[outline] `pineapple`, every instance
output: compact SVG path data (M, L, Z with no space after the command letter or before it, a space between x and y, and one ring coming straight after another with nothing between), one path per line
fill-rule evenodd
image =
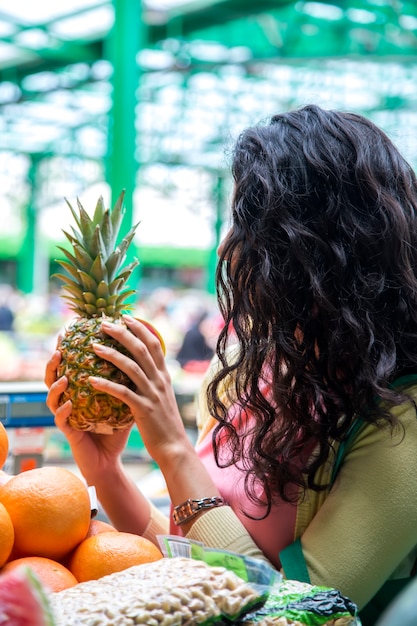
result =
M76 316L67 328L59 346L62 358L58 372L59 376L65 375L68 379L68 387L61 399L61 404L70 399L73 407L69 422L76 430L88 430L100 433L111 433L115 430L129 427L134 422L129 407L118 399L94 390L87 380L90 375L107 378L134 388L131 380L115 366L96 355L92 348L92 343L115 345L115 341L99 329L104 318L115 323L122 323L122 313L131 308L125 301L136 291L127 289L126 283L138 263L136 259L123 269L127 250L138 226L134 225L118 245L117 241L124 214L123 202L124 190L120 195L112 211L104 207L103 199L99 197L92 220L77 198L78 212L67 202L79 230L72 228L73 234L63 231L72 246L71 252L59 247L67 259L58 262L68 275L56 274L62 281L66 294L62 296L68 301ZM121 345L117 344L118 349L125 352Z

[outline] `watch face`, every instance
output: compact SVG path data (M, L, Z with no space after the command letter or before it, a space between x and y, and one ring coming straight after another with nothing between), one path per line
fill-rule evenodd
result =
M198 501L188 500L174 508L173 515L174 522L179 525L192 518L196 513L199 509L198 505Z

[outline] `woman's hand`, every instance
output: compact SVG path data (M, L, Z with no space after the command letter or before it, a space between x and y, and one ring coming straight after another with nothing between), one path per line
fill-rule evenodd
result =
M102 321L102 330L125 347L130 355L123 354L116 349L97 343L93 347L97 355L113 364L127 374L135 386L134 390L110 380L98 377L90 377L89 381L95 389L118 398L129 406L146 448L163 473L173 506L180 504L189 498L196 498L218 496L219 492L197 454L183 424L159 339L141 322L125 315L126 326ZM111 435L100 435L85 431L76 431L69 426L68 419L71 412L71 402L59 406L59 399L67 384L66 377L56 379L60 355L58 350L47 364L45 381L49 389L47 405L55 415L56 424L68 439L75 461L88 482L96 486L99 500L117 527L124 530L133 528L135 532L143 532L149 520L149 503L122 470L120 456L129 436L127 431L116 431ZM188 525L184 525L184 532L188 531Z
M60 351L56 350L46 365L45 382L49 390L47 397L46 404L54 415L57 428L62 431L69 443L75 461L81 472L89 484L95 484L101 479L119 463L120 456L126 445L130 429L115 432L111 435L101 435L86 431L75 430L69 425L68 420L72 409L71 400L59 407L59 400L68 383L66 377L57 379L57 369L61 359Z
M127 374L135 386L135 391L104 378L89 378L91 384L99 391L109 393L124 402L129 406L146 448L161 470L167 486L173 507L190 498L212 497L220 495L216 486L197 454L192 443L185 430L159 340L143 323L125 315L126 327L120 324L113 324L103 321L102 330L119 342L128 350L129 356L123 354L117 350L100 344L94 345L95 353L112 363ZM183 531L187 533L192 522L183 525Z
M135 386L134 392L125 386L103 378L90 377L89 381L97 390L108 393L124 402L129 406L148 452L162 469L167 459L171 460L173 455L184 450L190 450L192 445L185 431L176 400L169 373L167 369L163 352L159 340L143 323L128 316L123 317L128 328L103 320L102 330L115 339L127 349L130 356L125 355L115 349L99 344L93 345L96 354L112 363L127 374Z

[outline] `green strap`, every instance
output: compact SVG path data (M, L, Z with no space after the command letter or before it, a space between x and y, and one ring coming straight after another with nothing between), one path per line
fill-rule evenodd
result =
M333 484L343 462L349 448L358 433L365 423L362 418L357 418L352 424L348 430L345 438L340 444L337 450L335 461L331 477L331 484ZM389 386L392 388L401 387L401 386L405 387L411 384L415 384L417 381L417 374L409 374L396 378Z
M395 388L401 386L407 386L411 384L415 384L417 381L417 374L407 374L396 379L389 385L391 388Z
M304 557L300 537L281 551L279 555L280 561L287 578L297 580L303 582L310 583L310 578ZM365 422L361 419L357 419L353 423L348 431L346 438L341 442L338 448L330 482L333 483L342 464L347 451L352 442L359 431L363 426Z
M347 432L345 439L341 441L337 450L336 456L333 468L330 482L333 484L339 471L349 447L352 443L358 433L365 423L363 419L357 418L352 424Z
M298 539L281 551L279 554L280 561L285 573L286 578L302 582L311 583L303 553L300 539Z
M373 626L380 615L387 606L400 591L410 581L410 577L405 579L391 580L386 581L378 592L374 597L359 613L363 626ZM279 553L280 562L288 579L296 580L311 584L310 578L304 557L300 537ZM340 444L337 450L335 461L331 477L331 484L333 484L351 444L365 423L363 419L357 418L353 423L349 429L345 438ZM392 387L403 386L417 381L417 375L413 374L396 379L391 385Z

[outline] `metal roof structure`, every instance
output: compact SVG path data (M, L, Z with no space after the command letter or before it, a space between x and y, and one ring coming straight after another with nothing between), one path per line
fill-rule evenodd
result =
M198 187L212 189L224 167L224 144L241 128L271 114L312 100L366 113L398 137L411 161L417 164L417 148L412 137L417 130L417 3L413 0L190 0L61 0L57 3L0 0L0 175L10 208L26 206L26 229L24 239L15 243L22 258L20 286L30 292L37 276L28 277L27 266L33 267L40 210L52 206L65 196L71 197L105 180L114 199L122 188L127 188L126 203L132 221L134 195L146 171L146 184L158 188L158 182L164 175L164 194L173 182L168 172L184 168L198 170ZM208 223L213 222L206 200L189 195L194 208L200 201Z
M338 0L321 2L278 0L197 0L189 2L170 0L103 0L67 0L56 3L0 0L0 116L8 121L0 136L0 149L10 148L36 153L61 152L65 136L90 125L101 112L107 113L111 105L108 82L116 74L122 74L122 67L117 65L118 59L124 64L133 59L139 72L163 71L196 72L231 64L239 66L249 75L256 73L259 62L301 64L309 60L349 58L364 61L415 63L417 51L417 3L412 0ZM48 122L57 117L54 132L26 133L22 127L25 122L44 122L42 130L47 131ZM135 74L128 74L128 82L135 82ZM71 103L70 93L80 96ZM101 106L93 106L93 100L101 101Z

